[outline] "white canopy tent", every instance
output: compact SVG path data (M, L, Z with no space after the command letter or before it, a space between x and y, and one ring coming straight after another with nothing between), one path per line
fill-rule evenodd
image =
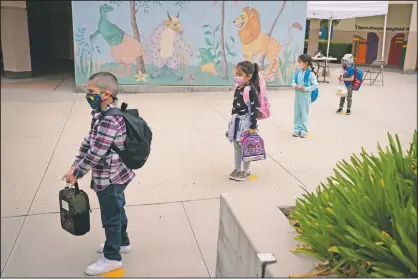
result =
M308 1L308 6L307 17L317 19L329 19L327 54L328 58L330 43L332 20L372 16L385 15L383 33L382 60L384 60L384 52L387 20L388 4L389 1Z

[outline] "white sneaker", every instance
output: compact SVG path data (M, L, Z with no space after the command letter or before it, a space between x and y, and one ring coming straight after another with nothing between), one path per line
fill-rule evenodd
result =
M94 263L85 268L85 274L91 276L98 276L103 274L109 272L119 269L122 267L122 261L115 261L107 259L102 255L101 255L100 259Z
M131 250L132 249L130 245L126 246L121 246L120 249L120 253L129 253ZM104 249L104 244L101 244L98 249L97 252L102 254Z

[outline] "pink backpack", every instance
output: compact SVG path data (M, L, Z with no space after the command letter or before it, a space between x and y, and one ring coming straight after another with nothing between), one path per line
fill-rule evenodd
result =
M260 108L257 119L260 120L266 119L270 117L270 104L268 98L266 84L264 80L260 77L259 79L259 83L260 91L257 96L259 102ZM244 91L243 98L245 103L248 104L250 103L249 94L250 86L245 86Z

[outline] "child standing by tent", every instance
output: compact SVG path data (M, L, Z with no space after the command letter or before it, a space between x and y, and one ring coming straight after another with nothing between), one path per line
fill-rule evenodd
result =
M297 67L299 69L296 73L296 75L292 82L292 86L295 90L294 117L294 131L293 136L296 137L306 138L308 132L308 128L307 126L308 122L309 112L311 101L311 95L314 90L318 87L318 82L314 70L312 63L311 58L308 54L303 54L298 57ZM305 84L305 75L306 71L310 71L309 76Z
M347 98L347 109L346 114L349 115L351 114L352 99L353 89L353 82L355 77L355 73L354 62L352 54L345 54L341 61L343 69L344 69L344 74L339 76L339 82L344 82L347 89L347 97L341 97L340 100L339 108L336 113L341 113L343 110L346 98Z

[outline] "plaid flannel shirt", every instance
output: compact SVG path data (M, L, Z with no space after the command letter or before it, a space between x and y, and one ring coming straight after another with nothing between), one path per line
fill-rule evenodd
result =
M73 175L78 179L82 178L91 168L92 170L92 180L91 187L96 191L101 191L112 184L127 184L135 177L135 173L131 169L127 168L118 155L114 150L110 149L111 144L114 143L116 147L123 151L126 138L126 128L124 120L122 116L107 116L101 121L98 120L102 113L99 109L92 111L92 127L88 135L82 142L77 156L72 166L74 169ZM114 104L109 104L105 110L115 107Z

